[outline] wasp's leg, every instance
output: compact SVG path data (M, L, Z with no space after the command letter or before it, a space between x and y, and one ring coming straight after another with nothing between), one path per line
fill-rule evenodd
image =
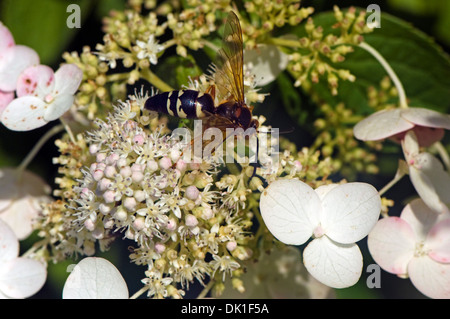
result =
M214 85L210 85L206 91L205 93L206 93L212 96L214 102L215 99L215 96L216 86Z

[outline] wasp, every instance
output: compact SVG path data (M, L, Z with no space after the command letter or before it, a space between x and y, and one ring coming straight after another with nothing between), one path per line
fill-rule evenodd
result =
M251 128L257 129L259 125L258 121L252 118L252 113L253 107L247 105L244 98L243 59L243 44L242 31L239 20L236 14L231 11L228 15L224 29L224 33L222 41L222 48L217 52L216 63L215 85L210 87L207 91L203 93L195 90L176 90L155 95L147 99L145 103L145 108L149 110L167 114L180 118L195 119L202 119L205 124L204 129L211 127L219 128L224 134L227 128L241 128L244 130ZM216 87L225 99L215 106L215 93Z

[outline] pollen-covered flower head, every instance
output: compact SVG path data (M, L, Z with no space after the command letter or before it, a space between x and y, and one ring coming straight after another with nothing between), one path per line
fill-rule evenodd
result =
M90 132L86 137L93 162L82 170L83 176L73 188L76 197L70 200L70 206L76 217L71 226L79 232L81 242L86 232L99 241L109 238L114 234L121 233L124 239L131 240L136 247L130 257L134 263L148 266L148 277L143 281L148 287L149 296L157 297L180 296L181 292L175 288L177 284L186 289L194 279L202 283L206 276L215 276L223 280L240 266L237 260L249 258L252 252L245 247L247 240L246 229L251 226L251 215L242 215L237 206L225 206L229 191L218 189L214 183L217 176L217 167L220 163L211 158L200 163L188 162L186 156L186 143L169 134L167 129L157 117L150 116L144 108L145 99L137 97L119 103L105 121L97 120L98 129Z

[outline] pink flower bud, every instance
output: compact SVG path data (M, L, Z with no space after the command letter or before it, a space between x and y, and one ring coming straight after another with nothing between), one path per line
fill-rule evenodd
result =
M104 201L107 203L111 203L115 201L115 192L111 190L106 191L103 195Z
M185 194L188 199L195 200L198 198L200 192L199 192L198 188L192 185L186 188Z
M194 215L190 214L186 216L185 220L186 226L190 227L194 227L198 225L198 221L197 219Z
M167 229L171 231L175 230L177 226L177 224L175 220L173 219L169 219L167 223Z
M168 157L162 157L164 158L160 159L159 164L160 168L163 169L167 170L167 169L171 168L172 164L172 162L170 158Z
M102 170L98 169L96 169L92 175L94 180L97 181L98 181L103 178L104 174L104 172Z
M227 242L226 246L227 250L229 250L231 252L236 249L237 245L238 244L234 241L229 241L231 242Z
M160 254L164 252L166 247L164 244L160 243L155 243L155 251Z
M187 166L186 162L181 159L177 161L176 168L181 172L185 171L187 167Z
M151 171L149 172L153 172L157 170L158 168L158 163L155 161L153 160L151 160L147 162L147 168Z
M127 162L126 158L119 158L116 163L116 166L119 168L126 166L127 166Z
M120 175L121 175L125 178L130 177L132 173L131 168L129 166L125 166L120 169Z
M100 148L99 147L97 144L93 144L89 146L89 151L91 155L92 153L92 155L97 153Z
M106 154L104 153L98 153L96 156L96 162L103 162L105 160L106 156Z
M110 180L106 178L102 178L99 183L98 186L99 190L102 191L106 191L109 187L111 184L111 180Z
M144 178L144 174L143 176L142 172L133 172L131 176L131 177L133 181L133 182L138 183L140 183Z
M106 177L110 178L114 178L117 172L114 166L108 166L106 167L104 172Z
M142 134L138 134L134 136L133 141L135 143L139 145L143 145L145 141L145 139L143 135Z
M145 218L143 217L138 217L134 220L133 225L133 227L138 231L139 231L145 228Z
M124 201L124 207L129 211L134 211L136 207L136 201L134 197L127 197Z

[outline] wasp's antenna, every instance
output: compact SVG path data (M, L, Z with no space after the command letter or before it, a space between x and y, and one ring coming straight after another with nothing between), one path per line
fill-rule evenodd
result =
M291 133L295 131L295 128L293 127L291 127L291 129L285 131L281 131L277 134L287 134Z

